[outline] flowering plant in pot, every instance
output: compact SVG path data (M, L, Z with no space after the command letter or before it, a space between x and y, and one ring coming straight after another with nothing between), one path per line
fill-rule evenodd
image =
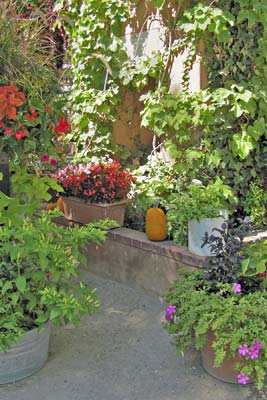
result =
M56 178L59 184L63 187L64 191L63 199L64 203L65 217L79 222L86 223L94 219L98 219L103 217L109 217L122 225L123 221L125 208L125 202L127 202L127 196L131 188L131 184L135 181L135 177L128 171L123 169L120 163L116 161L110 161L106 163L100 162L75 165L68 165L64 168L58 169L56 173L50 175L51 177ZM84 211L83 215L78 215L73 208L77 205L76 199L79 199L77 211ZM108 215L108 210L112 212ZM115 210L113 214L112 210Z
M26 350L22 343L29 333L35 337L40 328L46 328L50 322L56 325L61 325L67 323L77 324L85 314L89 314L96 310L99 305L95 289L87 286L80 280L80 264L86 264L86 259L82 251L89 241L99 244L104 242L106 235L106 230L111 226L111 222L104 221L82 227L62 227L52 222L52 214L44 212L34 213L32 198L37 197L36 192L32 194L29 186L27 190L18 184L16 188L16 196L10 198L0 191L0 233L1 237L0 256L1 263L0 280L0 384L23 378L31 374L41 367L47 358L48 334L45 335L46 345L46 353L40 356L38 348L31 343ZM9 348L12 348L12 357L9 356ZM44 197L40 190L39 197Z
M222 227L220 237L211 235L206 239L214 249L215 255L206 259L206 269L186 273L183 279L177 280L167 293L166 298L168 304L165 317L166 321L165 326L170 334L175 335L175 343L178 351L184 351L193 346L197 349L201 349L204 368L215 377L228 382L246 384L254 381L259 390L263 388L267 367L267 293L266 288L267 280L265 271L267 258L266 241L250 244L244 244L244 226L235 228L225 223Z

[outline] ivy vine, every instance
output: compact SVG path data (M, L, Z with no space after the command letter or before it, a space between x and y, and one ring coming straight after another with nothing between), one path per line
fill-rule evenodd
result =
M68 0L68 11L63 12L69 22L67 26L70 41L73 82L72 102L74 110L73 121L76 128L72 136L77 142L83 156L106 154L112 153L112 127L123 86L143 93L140 99L143 103L142 124L154 132L159 141L169 148L175 160L175 168L192 176L201 175L208 180L220 174L240 198L240 213L249 185L256 177L261 187L266 188L266 178L267 154L266 150L267 98L267 29L266 25L267 11L264 0L229 0L177 1L164 0L145 1L152 9L151 18L160 18L165 27L164 45L162 49L151 54L130 59L123 45L122 35L125 24L133 17L137 1L126 1L118 0L102 1ZM189 89L189 73L197 57L207 66L208 87L192 94ZM171 69L176 56L187 54L181 79L182 89L176 96L169 91ZM205 55L200 50L200 44L205 42Z

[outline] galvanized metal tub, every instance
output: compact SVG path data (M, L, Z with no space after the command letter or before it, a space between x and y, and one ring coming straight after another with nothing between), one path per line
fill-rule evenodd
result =
M43 367L48 357L48 352L50 333L50 324L48 323L40 330L38 329L34 329L25 333L18 342L5 352L0 352L0 384L11 383L25 378L33 374Z

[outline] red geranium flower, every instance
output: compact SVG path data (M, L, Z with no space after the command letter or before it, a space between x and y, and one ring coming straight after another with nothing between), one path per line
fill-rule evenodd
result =
M56 133L64 133L71 129L71 125L64 119L60 117L58 121L58 125L54 129Z

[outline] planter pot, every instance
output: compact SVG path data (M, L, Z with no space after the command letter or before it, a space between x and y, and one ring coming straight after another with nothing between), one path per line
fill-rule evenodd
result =
M66 219L84 224L92 222L95 220L105 219L108 218L115 221L120 225L123 225L125 213L126 204L130 202L129 200L126 200L110 204L94 204L86 203L79 199L72 197L62 197L63 201L64 213Z
M0 384L11 383L25 378L33 374L43 367L48 357L48 352L50 333L50 325L47 323L42 330L34 329L25 333L20 339L18 343L15 344L5 352L0 352Z
M219 236L219 233L217 231L213 231L214 228L221 229L222 224L228 217L227 212L223 211L221 213L222 217L214 218L205 218L198 221L194 220L189 221L188 226L188 245L189 251L197 255L202 256L211 256L213 255L208 245L207 245L202 248L203 243L203 239L206 231L209 235L213 234L215 236Z
M234 370L234 365L238 362L243 361L242 357L237 354L235 357L227 358L223 361L220 367L214 367L215 353L212 344L215 338L214 334L211 331L208 335L207 340L204 346L201 350L202 364L205 370L212 376L221 381L229 383L238 383L237 378L238 372Z

